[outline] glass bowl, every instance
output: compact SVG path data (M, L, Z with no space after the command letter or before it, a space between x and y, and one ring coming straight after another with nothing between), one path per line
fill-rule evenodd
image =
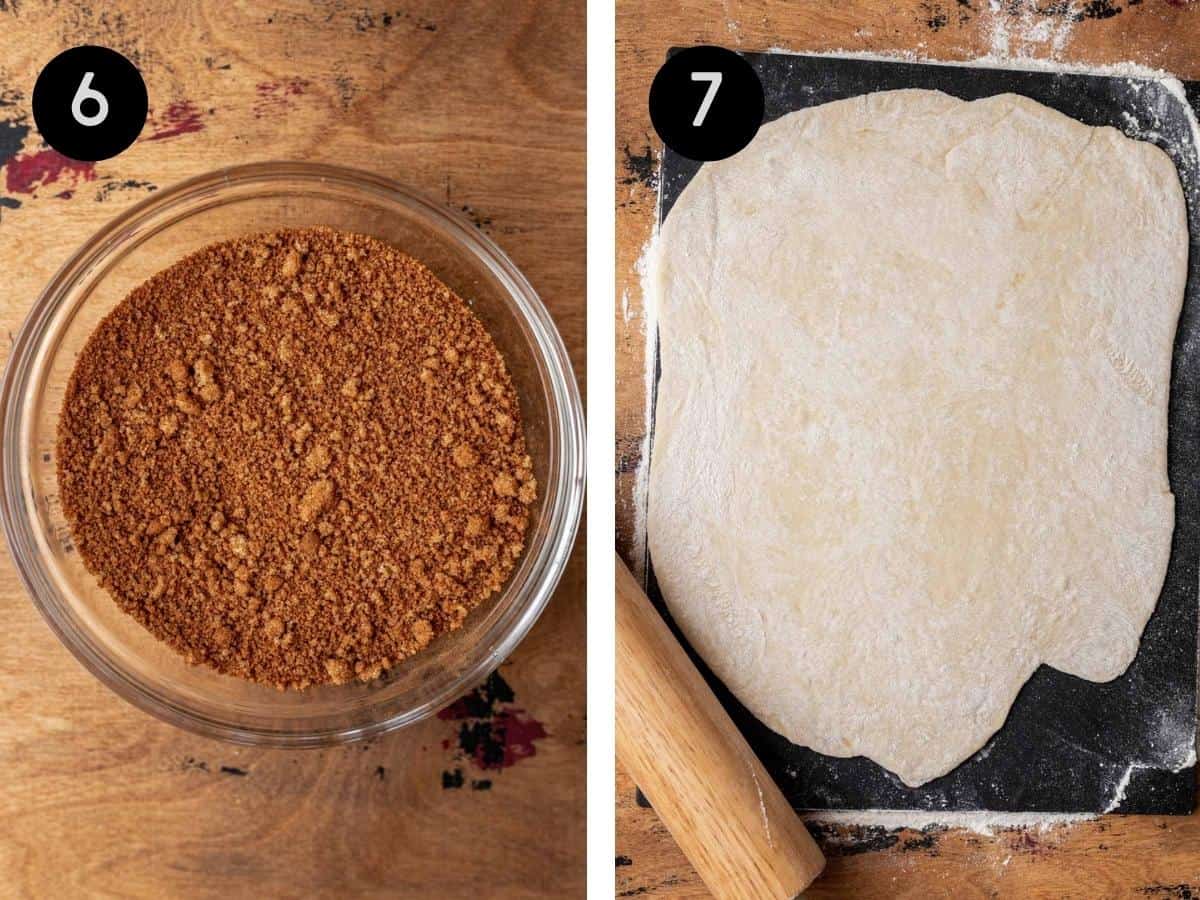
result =
M561 338L533 289L500 249L461 216L382 177L345 168L278 161L223 169L157 193L111 222L79 249L45 287L17 336L0 390L3 413L3 525L18 571L31 597L52 629L83 665L120 696L163 720L202 734L239 743L289 747L318 746L377 736L429 716L486 677L528 633L560 579L576 534L584 492L584 432L579 392ZM202 246L246 233L317 224L373 235L421 260L469 304L487 327L505 357L516 386L541 497L532 509L526 548L502 592L472 612L461 629L445 635L374 682L281 691L190 665L119 609L84 566L74 546L59 502L56 479L56 426L66 384L80 349L101 318L147 277Z

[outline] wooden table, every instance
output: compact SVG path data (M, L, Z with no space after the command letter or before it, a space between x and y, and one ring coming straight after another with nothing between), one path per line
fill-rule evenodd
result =
M203 3L119 0L91 3L0 0L0 334L14 334L45 281L80 243L113 215L158 188L229 163L286 158L334 162L377 171L430 193L469 215L513 257L552 311L582 378L584 345L585 50L583 2L340 2ZM560 897L581 895L584 876L584 553L579 545L560 589L536 628L502 669L476 718L431 720L379 741L323 751L245 750L176 730L132 708L99 684L61 646L29 602L6 555L0 563L0 602L4 611L0 659L0 897L294 897L303 896ZM112 161L73 166L45 149L31 123L30 92L39 69L62 49L89 42L114 47L141 67L153 111L138 143ZM501 762L482 757L479 745L490 746Z
M645 101L649 85L669 46L705 43L756 50L910 52L933 59L962 60L990 53L1056 58L1066 62L1098 64L1134 61L1191 79L1200 78L1200 4L1183 0L997 0L859 0L808 0L804 3L740 0L618 0L617 35L617 496L617 545L627 559L640 564L633 487L641 464L645 417L644 334L640 291L634 266L654 222L656 152L661 148L649 122ZM1200 814L1185 818L1109 816L1096 821L1046 830L1007 830L991 836L935 828L919 831L872 828L822 828L817 833L829 859L828 870L808 894L815 897L891 898L896 897L1121 897L1176 898L1200 897ZM651 809L638 804L631 779L617 772L617 883L619 896L702 897L708 894Z

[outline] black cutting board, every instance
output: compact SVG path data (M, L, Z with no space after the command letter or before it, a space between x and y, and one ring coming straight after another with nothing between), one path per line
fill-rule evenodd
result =
M1177 510L1171 557L1162 594L1142 637L1138 654L1124 676L1099 685L1042 665L1022 689L1003 728L980 752L945 776L914 790L866 758L835 759L796 745L767 728L742 706L691 650L667 613L649 560L648 592L784 793L797 809L906 809L964 811L1190 813L1194 800L1194 764L1173 772L1194 743L1196 711L1197 595L1200 548L1200 174L1195 139L1181 99L1154 80L1131 77L769 53L744 55L760 76L765 92L766 122L795 110L870 92L904 88L935 89L968 100L1009 92L1025 95L1089 125L1110 125L1162 147L1177 164L1187 200L1190 241L1189 278L1174 349L1169 407L1168 469ZM660 174L661 214L664 218L700 164L665 149ZM1200 110L1200 81L1184 85L1192 107Z

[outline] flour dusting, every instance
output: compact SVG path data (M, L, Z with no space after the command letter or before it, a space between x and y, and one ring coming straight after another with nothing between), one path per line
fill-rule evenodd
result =
M825 810L804 812L801 816L807 821L833 825L845 825L919 830L933 826L964 830L986 836L992 836L1002 831L1014 829L1028 829L1043 833L1062 827L1098 819L1096 814L1074 813L1017 813L982 811L960 812L910 810Z
M1079 15L1077 10L1085 5L1079 0L1069 3L1070 10L1051 15L1035 4L1014 4L1000 0L989 0L981 15L982 26L988 37L989 54L998 57L1029 57L1036 54L1058 60L1070 42Z

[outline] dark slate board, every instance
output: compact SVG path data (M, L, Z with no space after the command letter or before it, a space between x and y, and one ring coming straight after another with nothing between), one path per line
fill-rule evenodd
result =
M836 759L796 745L767 728L743 707L695 655L667 614L649 561L649 594L787 797L797 809L910 809L955 811L1100 812L1110 807L1126 775L1125 798L1115 810L1124 813L1189 814L1193 806L1194 766L1175 772L1181 742L1194 741L1196 713L1197 585L1200 550L1200 202L1200 170L1194 138L1180 100L1154 81L1119 77L779 54L744 54L764 83L767 122L790 111L874 91L912 87L935 89L969 100L1006 92L1020 93L1091 125L1110 125L1163 147L1177 163L1187 198L1190 241L1188 285L1174 350L1169 411L1168 475L1176 501L1176 523L1166 583L1133 663L1123 676L1107 684L1092 683L1042 665L1021 691L1002 730L979 753L942 778L914 790L866 758ZM661 207L664 218L700 164L665 150L660 175ZM1192 107L1200 111L1200 81L1185 85Z

